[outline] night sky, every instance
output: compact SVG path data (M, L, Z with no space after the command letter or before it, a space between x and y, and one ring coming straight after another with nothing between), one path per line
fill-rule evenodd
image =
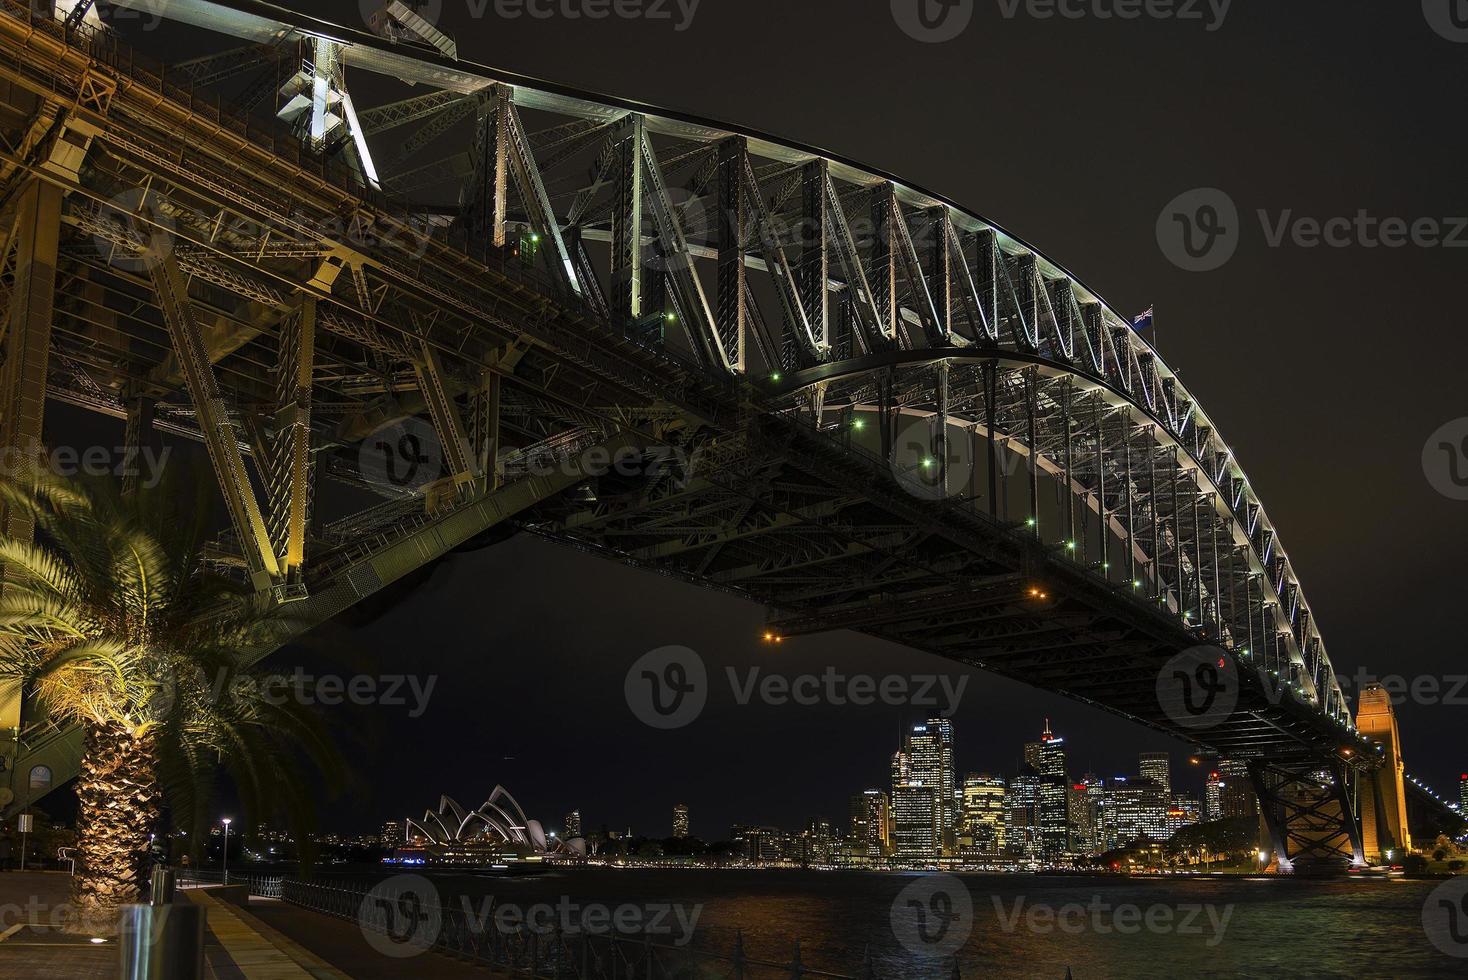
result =
M944 44L919 43L900 30L884 0L704 0L686 31L665 20L470 19L466 0L443 0L442 24L470 60L735 123L829 149L950 197L1032 243L1126 313L1156 305L1159 346L1232 443L1290 550L1339 673L1448 674L1468 672L1462 621L1468 505L1437 494L1423 473L1422 448L1436 428L1467 413L1468 340L1460 291L1468 265L1468 230L1457 248L1270 247L1256 213L1444 219L1468 214L1462 98L1468 87L1468 46L1434 34L1417 2L1238 0L1215 32L1196 21L1004 18L999 0L978 0L967 32ZM589 831L606 825L666 836L674 802L688 803L696 836L722 838L732 821L799 827L816 814L844 824L848 795L888 783L888 760L911 713L892 708L737 706L722 675L726 665L799 673L966 673L958 665L849 633L802 639L773 651L758 641L763 609L524 536L443 562L423 588L367 626L332 632L329 643L378 672L439 676L427 712L413 720L405 707L337 711L360 785L330 807L329 825L356 830L434 805L442 792L474 806L500 781L550 827L577 806ZM1073 773L1130 774L1139 751L1171 748L1181 766L1186 747L1094 709L971 671L971 682L955 719L959 770L1011 771L1048 716L1070 745ZM711 704L694 725L673 733L643 727L623 702L623 677L638 655L669 643L698 650L715 678ZM1161 253L1154 228L1166 203L1199 186L1224 189L1244 216L1239 252L1219 271L1186 273ZM1468 763L1467 706L1400 706L1408 769L1451 791ZM360 25L357 0L294 0L301 11Z

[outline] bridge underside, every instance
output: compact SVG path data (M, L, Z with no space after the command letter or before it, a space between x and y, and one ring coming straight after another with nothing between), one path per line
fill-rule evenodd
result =
M48 398L116 419L130 449L160 438L205 446L230 520L209 551L218 567L321 620L509 517L549 538L766 604L780 638L848 627L1066 694L1252 764L1277 812L1282 856L1359 856L1346 762L1366 757L1295 573L1243 471L1201 407L1127 322L1052 262L980 217L854 164L756 134L530 83L430 50L331 27L329 42L302 17L191 0L163 12L248 42L162 70L110 32L66 28L15 0L0 0L0 280L5 288L4 446L36 452ZM1158 702L1158 673L1172 656L1208 644L1238 674L1238 709L1204 731L1183 725ZM22 733L12 774L48 761L59 784L75 769L75 737L36 719ZM425 479L399 483L374 462L408 435L438 446ZM399 103L352 106L346 68L420 83ZM446 141L459 146L418 167L412 155Z

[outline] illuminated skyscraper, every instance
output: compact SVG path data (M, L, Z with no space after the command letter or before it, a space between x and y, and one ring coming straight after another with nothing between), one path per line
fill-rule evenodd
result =
M405 838L400 822L395 820L389 820L384 823L381 830L381 845L386 848L396 848L404 844Z
M1142 753L1139 757L1139 775L1141 779L1148 780L1161 787L1165 795L1171 795L1172 790L1170 776L1170 757L1168 753Z
M853 842L882 850L888 846L889 839L888 826L889 822L887 794L877 789L869 789L850 798L850 837Z
M908 784L932 787L937 810L936 823L939 846L950 852L956 845L958 798L955 790L954 749L952 723L948 719L938 718L913 726L907 737L906 754L909 760Z
M1151 841L1160 842L1169 839L1168 818L1169 800L1163 793L1161 787L1150 781L1125 782L1118 780L1109 795L1115 807L1116 846L1124 846L1144 837Z
M564 820L565 828L565 838L570 839L582 836L582 824L580 810L574 810L567 813Z
M1006 786L1002 778L970 773L965 779L962 791L961 841L963 846L971 848L981 854L998 854L1003 852L1005 843L1005 804Z
M1222 799L1222 790L1223 784L1220 771L1214 770L1209 772L1205 786L1204 809L1204 820L1209 821L1223 820Z
M938 824L939 803L934 787L913 783L894 787L892 802L894 829L893 848L897 857L911 860L932 861L940 857L941 841Z
M1465 813L1468 813L1468 773L1464 773L1460 775L1460 810Z
M1007 788L1005 799L1005 848L1009 854L1030 859L1039 859L1042 855L1042 845L1039 814L1040 808L1040 777L1031 772L1026 772L1012 779Z
M1246 761L1224 758L1219 760L1218 770L1220 779L1219 792L1219 807L1217 819L1258 816L1259 810L1258 803Z
M1054 859L1071 851L1069 808L1070 784L1067 776L1064 739L1053 734L1047 719L1036 756L1038 761L1037 772L1040 778L1039 795L1039 819L1043 854L1048 859Z
M689 809L686 804L680 803L675 805L673 812L673 838L682 839L689 837Z

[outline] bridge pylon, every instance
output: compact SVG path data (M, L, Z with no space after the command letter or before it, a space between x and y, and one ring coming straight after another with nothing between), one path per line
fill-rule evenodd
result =
M1259 803L1267 849L1273 852L1272 866L1281 874L1322 875L1338 874L1366 864L1356 794L1358 775L1352 767L1343 763L1301 762L1271 762L1260 760L1250 764L1250 772Z
M1376 863L1390 863L1389 852L1398 857L1411 850L1412 844L1407 808L1404 768L1399 730L1390 695L1380 684L1369 684L1362 689L1358 702L1356 724L1361 733L1378 747L1382 765L1362 778L1360 786L1360 805L1363 829L1363 844L1368 859Z

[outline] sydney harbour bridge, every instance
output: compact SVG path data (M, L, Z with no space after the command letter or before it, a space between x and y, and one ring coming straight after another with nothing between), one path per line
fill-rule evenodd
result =
M1455 816L1403 777L1390 704L1359 729L1281 538L1220 428L1128 320L1034 248L961 205L815 148L460 61L454 42L400 3L385 3L369 25L339 26L252 0L116 0L103 6L0 1L0 258L6 308L0 442L10 452L39 452L47 403L96 412L122 423L130 452L167 437L205 446L229 525L210 545L211 561L292 609L301 623L322 623L461 547L511 526L769 607L769 640L852 628L1061 693L1191 741L1202 752L1247 761L1263 810L1264 840L1282 870L1363 864L1405 841L1408 808L1424 828ZM81 739L17 697L7 706L12 810L75 774ZM1159 675L1202 648L1200 691L1227 688L1229 710L1201 726L1159 696ZM188 26L212 42L162 65L141 52L151 18ZM397 102L368 101L383 79L411 87ZM395 480L401 450L432 479ZM3 514L7 534L29 534L20 515Z

